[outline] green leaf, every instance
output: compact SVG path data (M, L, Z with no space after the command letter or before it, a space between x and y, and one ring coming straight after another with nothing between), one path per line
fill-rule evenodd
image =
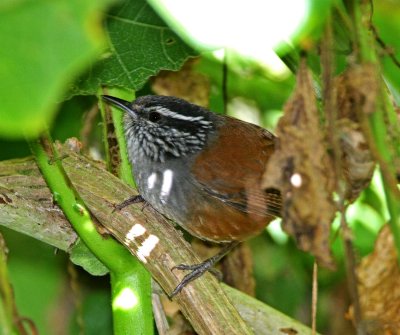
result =
M73 263L82 267L89 273L92 275L101 276L107 274L109 271L88 248L84 242L79 238L70 251L70 259Z
M115 8L109 13L106 24L110 39L110 51L104 57L77 86L73 89L72 94L95 94L99 85L116 86L136 90L142 87L149 77L155 75L161 70L178 70L187 58L197 54L176 36L144 0L126 1L121 5Z
M104 37L101 28L101 11L111 0L94 1L90 0L60 0L56 1L38 0L21 0L19 1L8 1L0 6L0 38L1 42L0 55L0 136L10 138L33 137L38 135L45 127L46 123L52 121L59 101L63 98L64 93L70 83L99 53L104 42Z

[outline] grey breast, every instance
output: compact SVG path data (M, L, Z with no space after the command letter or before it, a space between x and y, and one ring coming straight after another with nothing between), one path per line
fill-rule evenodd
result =
M190 199L188 199L188 194L192 194L190 188L194 186L190 179L189 169L185 163L186 159L181 158L177 159L172 159L165 162L146 162L143 160L135 160L133 166L133 172L140 193L145 200L161 213L165 215L169 218L180 223L185 223L187 203Z

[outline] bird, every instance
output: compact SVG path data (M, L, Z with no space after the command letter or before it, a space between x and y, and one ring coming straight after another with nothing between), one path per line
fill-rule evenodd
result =
M226 115L216 114L205 108L176 97L155 95L141 96L131 102L113 96L103 95L102 99L124 111L124 129L128 155L139 194L116 206L120 209L132 203L144 201L195 237L207 241L225 244L220 252L199 264L190 265L180 264L173 268L190 271L169 296L174 297L190 282L211 269L214 265L240 242L259 234L281 211L281 199L279 191L274 189L262 190L261 182L268 160L276 149L277 139L272 133L261 127Z

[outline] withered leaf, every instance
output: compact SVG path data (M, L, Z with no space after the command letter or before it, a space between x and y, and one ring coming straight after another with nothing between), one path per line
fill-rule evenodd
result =
M333 262L329 246L330 225L335 213L335 206L333 202L332 195L334 185L332 168L327 153L323 133L321 129L311 76L304 61L301 62L297 77L297 86L294 93L285 106L283 116L280 120L277 127L278 144L277 149L268 163L263 180L263 188L275 188L280 190L283 198L283 207L282 214L284 229L295 238L299 247L304 250L312 253L322 265L333 268Z
M363 133L360 123L360 113L368 114L374 111L375 107L378 87L374 68L370 65L367 64L354 66L349 68L335 80L338 114L338 120L337 124L342 154L342 163L343 173L346 183L346 188L344 197L351 202L357 198L363 189L367 187L372 177L375 166L367 141Z
M209 103L210 83L206 76L194 70L194 68L199 59L190 58L179 71L162 71L153 79L152 88L156 94L163 95L180 97L193 103L206 107Z
M363 259L357 269L359 294L363 320L363 327L368 333L389 335L400 334L400 269L398 263L397 253L389 226L385 226L381 231L375 244L374 252Z

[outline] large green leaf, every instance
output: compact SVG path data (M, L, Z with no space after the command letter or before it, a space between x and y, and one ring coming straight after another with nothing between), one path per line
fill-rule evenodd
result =
M104 42L103 34L101 28L101 11L111 0L94 1L90 0L28 0L12 1L8 0L0 6L0 39L1 43L0 54L0 136L12 138L37 136L52 119L57 108L57 102L61 101L68 85L99 53Z
M178 70L187 58L197 54L189 47L174 33L167 26L144 0L136 0L134 1L126 1L121 5L115 8L109 13L106 24L110 39L110 50L99 63L95 65L88 75L84 77L72 91L72 94L95 94L99 85L117 86L136 90L143 86L150 76L157 74L161 69L172 70Z
M70 250L70 259L73 263L82 267L88 272L93 275L100 276L107 274L109 271L97 257L93 254L82 240L78 238L78 240Z

